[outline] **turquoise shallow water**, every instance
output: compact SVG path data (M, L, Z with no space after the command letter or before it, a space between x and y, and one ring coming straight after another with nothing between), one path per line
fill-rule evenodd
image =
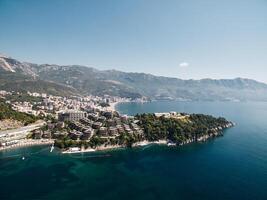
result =
M193 144L181 147L151 146L97 153L91 153L72 155L63 155L56 151L49 153L49 147L33 147L0 152L0 199L6 200L13 199L27 200L32 199L153 199L213 199L250 199L254 200L258 199L267 200L267 103L195 102L154 102L142 104L130 103L117 105L121 113L133 114L140 112L176 111L212 114L216 116L223 116L237 123L235 127L225 131L225 136L199 144ZM21 160L22 156L25 156L25 160Z

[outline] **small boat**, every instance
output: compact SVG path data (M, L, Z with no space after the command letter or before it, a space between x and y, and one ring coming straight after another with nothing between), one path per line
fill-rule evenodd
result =
M176 146L176 143L170 142L169 143L168 141L167 146Z
M25 160L25 157L23 155L22 160Z
M50 151L51 153L54 149L54 144L52 144Z

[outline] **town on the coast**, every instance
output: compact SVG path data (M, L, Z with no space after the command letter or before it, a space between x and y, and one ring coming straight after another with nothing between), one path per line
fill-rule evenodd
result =
M102 96L75 96L65 97L49 95L44 93L36 93L28 92L24 93L14 92L10 92L2 90L0 94L0 150L23 146L48 144L59 148L64 153L69 153L86 152L111 149L125 147L141 146L153 143L158 144L165 144L171 146L204 141L209 138L221 135L224 129L233 126L233 123L223 118L217 118L207 115L172 112L144 114L138 114L135 116L122 115L114 109L117 103L134 101L143 102L147 100L146 98L132 99L106 95Z

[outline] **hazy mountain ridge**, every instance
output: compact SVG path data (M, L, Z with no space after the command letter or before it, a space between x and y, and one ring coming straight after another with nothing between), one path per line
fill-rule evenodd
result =
M4 56L0 56L0 89L11 91L24 91L38 92L47 93L55 95L62 95L66 96L78 94L78 92L76 89L66 85L54 82L47 80L43 80L39 79L37 72L38 65L29 63L20 62L12 58Z
M65 66L45 64L40 65L36 64L21 62L11 58L0 56L0 66L1 74L6 73L10 77L7 81L4 75L0 76L0 86L2 89L6 86L11 89L16 87L16 90L25 85L24 89L46 90L45 85L49 85L50 91L57 93L58 90L62 91L66 90L64 94L89 94L102 95L107 94L135 98L145 96L154 99L168 99L191 100L218 100L222 101L229 100L254 101L267 101L267 84L248 79L239 78L233 79L224 79L216 80L212 79L192 80L184 80L176 78L172 78L142 73L128 73L115 70L98 70L93 68L77 65L71 65ZM31 88L30 84L25 83L31 81L39 84L39 88ZM9 81L13 79L15 82Z

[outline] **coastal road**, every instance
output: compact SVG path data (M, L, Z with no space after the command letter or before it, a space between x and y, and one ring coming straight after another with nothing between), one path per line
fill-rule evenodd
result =
M45 123L46 122L42 121L40 122L26 126L15 129L8 130L2 131L0 131L0 138L2 137L6 137L10 135L25 134L31 131L39 128L45 124Z

